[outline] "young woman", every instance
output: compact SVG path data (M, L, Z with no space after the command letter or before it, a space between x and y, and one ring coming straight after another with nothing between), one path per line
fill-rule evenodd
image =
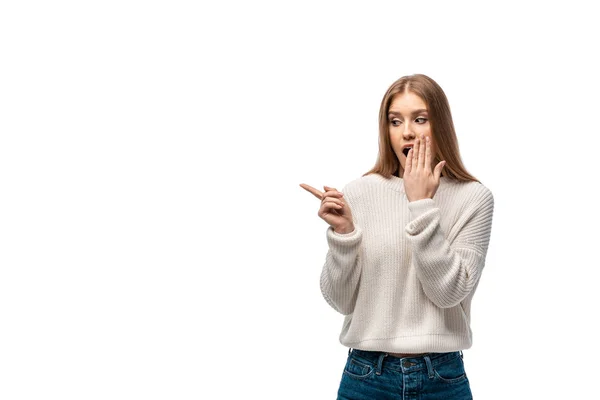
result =
M418 74L403 77L394 82L384 95L379 114L379 154L375 166L362 176L348 183L341 191L324 185L324 193L306 184L299 185L322 200L318 215L329 224L326 234L329 247L320 279L321 291L329 305L345 316L339 340L349 350L338 393L338 399L450 399L454 400L473 399L464 366L462 349L471 348L470 306L484 267L491 231L494 201L491 191L466 171L462 163L448 101L441 87L429 77Z

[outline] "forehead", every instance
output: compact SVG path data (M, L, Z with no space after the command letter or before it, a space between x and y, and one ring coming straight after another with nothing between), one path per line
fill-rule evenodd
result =
M395 94L390 105L389 111L411 111L415 109L427 109L426 104L422 98L415 94L411 92L407 92L399 94Z

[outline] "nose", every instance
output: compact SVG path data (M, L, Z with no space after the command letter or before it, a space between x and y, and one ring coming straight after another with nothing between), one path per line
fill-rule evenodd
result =
M407 127L404 131L402 135L404 140L407 141L413 140L416 136L412 130Z

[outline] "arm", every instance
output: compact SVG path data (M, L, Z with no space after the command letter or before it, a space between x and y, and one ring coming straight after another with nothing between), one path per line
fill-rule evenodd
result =
M408 204L413 220L405 227L405 233L412 246L413 260L419 280L427 297L440 308L448 308L457 305L470 294L480 278L484 265L490 238L494 205L493 194L484 186L472 196L473 207L468 207L451 231L458 229L457 233L452 232L448 240L440 227L440 209L436 207L434 200L429 198L411 202Z
M354 231L344 234L336 233L331 225L327 229L326 236L329 247L320 278L320 285L321 291L325 299L332 308L344 315L347 315L353 312L356 300L357 290L361 272L359 260L359 251L362 239L362 231L359 225L354 222ZM350 197L346 188L341 191L346 195L346 200L352 211L354 211Z
M358 252L362 236L362 232L359 226L355 225L355 230L347 234L341 234L334 232L333 228L329 227L326 234L329 247L321 275L320 283L321 291L326 301L337 311L345 315L352 313L355 305L359 278L360 278L360 269Z

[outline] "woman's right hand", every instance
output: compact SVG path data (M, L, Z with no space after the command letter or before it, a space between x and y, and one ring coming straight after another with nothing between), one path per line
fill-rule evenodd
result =
M322 201L318 212L318 216L327 222L332 228L333 226L335 232L343 234L352 232L355 228L353 222L350 207L343 199L343 194L336 189L324 185L325 192L322 192L306 184L300 184L300 186Z

